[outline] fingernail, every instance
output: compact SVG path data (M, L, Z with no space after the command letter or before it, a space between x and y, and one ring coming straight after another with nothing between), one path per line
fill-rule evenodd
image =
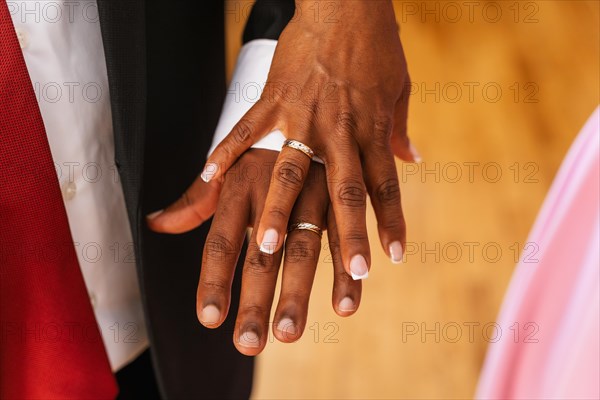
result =
M147 215L146 218L150 220L152 220L164 212L164 210L160 210L156 211Z
M204 168L200 176L203 181L207 183L209 183L211 180L216 174L218 170L218 165L215 163L207 163Z
M202 310L200 316L200 322L204 325L214 325L218 323L220 319L220 312L218 308L214 305L206 305Z
M354 280L360 280L368 278L368 267L365 258L361 255L356 255L350 260L350 265L351 275Z
M414 147L412 143L409 144L409 149L413 157L415 163L420 163L422 162L422 158L420 154L416 148Z
M256 332L252 331L253 330L249 330L244 332L239 336L238 343L242 346L251 348L255 348L259 347L260 343L260 339Z
M402 263L403 253L403 249L401 244L399 241L395 241L390 244L389 247L390 256L392 263L397 264L398 264Z
M292 336L292 337L296 335L296 327L293 321L289 318L282 318L284 319L280 320L277 326L277 329L284 334L285 338L288 335Z
M352 299L351 298L346 296L340 302L338 306L338 310L342 312L350 312L355 311L356 308Z
M278 232L274 229L267 229L264 234L262 242L260 245L260 251L267 254L273 254L278 243Z

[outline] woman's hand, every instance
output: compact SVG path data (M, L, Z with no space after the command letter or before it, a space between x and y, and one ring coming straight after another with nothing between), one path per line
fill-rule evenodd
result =
M370 257L365 218L367 192L370 197L377 216L379 234L383 248L393 262L401 262L405 239L405 223L401 207L399 184L393 154L407 161L418 161L406 135L409 78L391 0L342 0L326 2L335 5L334 13L321 13L319 18L305 7L303 1L297 1L297 17L289 23L280 38L266 85L261 98L233 129L209 158L202 177L205 181L218 180L254 142L275 129L280 129L287 138L299 141L310 147L324 163L327 171L327 186L338 225L342 259L347 272L357 280L368 276ZM290 214L308 174L310 159L297 150L284 147L277 160L275 176L286 176L271 183L255 237L257 243L264 252L277 252L283 244Z

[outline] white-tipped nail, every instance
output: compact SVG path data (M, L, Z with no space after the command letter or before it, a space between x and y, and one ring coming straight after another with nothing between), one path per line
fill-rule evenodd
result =
M200 176L203 181L207 183L209 183L216 174L218 170L218 165L215 163L207 163L204 168Z
M403 249L401 244L399 241L395 241L390 244L389 247L390 256L392 263L397 264L398 264L402 263L403 253Z
M220 319L220 312L218 308L214 305L206 305L202 310L200 316L200 320L203 325L214 325L218 323Z
M352 299L348 297L344 297L340 302L338 306L338 310L342 312L351 312L356 310L356 307Z
M413 157L415 163L420 163L422 162L422 158L420 154L416 148L414 147L412 143L409 144L409 149Z
M245 347L252 348L258 348L260 345L260 339L258 335L254 331L250 330L243 332L240 336L238 340L238 344Z
M262 242L260 245L260 251L267 254L272 254L274 253L278 243L278 232L274 229L267 229L264 234Z
M293 321L289 318L282 318L284 319L280 320L277 326L277 329L284 334L285 337L288 337L288 335L294 337L296 334L296 327Z
M154 219L155 218L164 212L164 210L159 210L157 211L156 211L147 215L146 218L150 220Z
M351 275L354 280L362 280L368 278L368 267L365 258L361 255L355 255L350 262L350 267Z

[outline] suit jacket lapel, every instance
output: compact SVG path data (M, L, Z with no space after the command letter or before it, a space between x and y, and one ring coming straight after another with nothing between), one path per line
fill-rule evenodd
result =
M145 2L141 0L98 0L98 10L107 67L115 146L115 161L122 183L134 241L139 249L140 199L144 153L144 138L146 118L146 51Z

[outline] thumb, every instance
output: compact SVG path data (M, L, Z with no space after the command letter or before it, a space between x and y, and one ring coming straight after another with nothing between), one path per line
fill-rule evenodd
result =
M222 180L216 180L206 183L199 176L194 182L178 200L165 209L154 212L146 216L146 220L150 229L156 232L176 234L189 231L199 226L211 217L214 213L216 209L222 185Z

